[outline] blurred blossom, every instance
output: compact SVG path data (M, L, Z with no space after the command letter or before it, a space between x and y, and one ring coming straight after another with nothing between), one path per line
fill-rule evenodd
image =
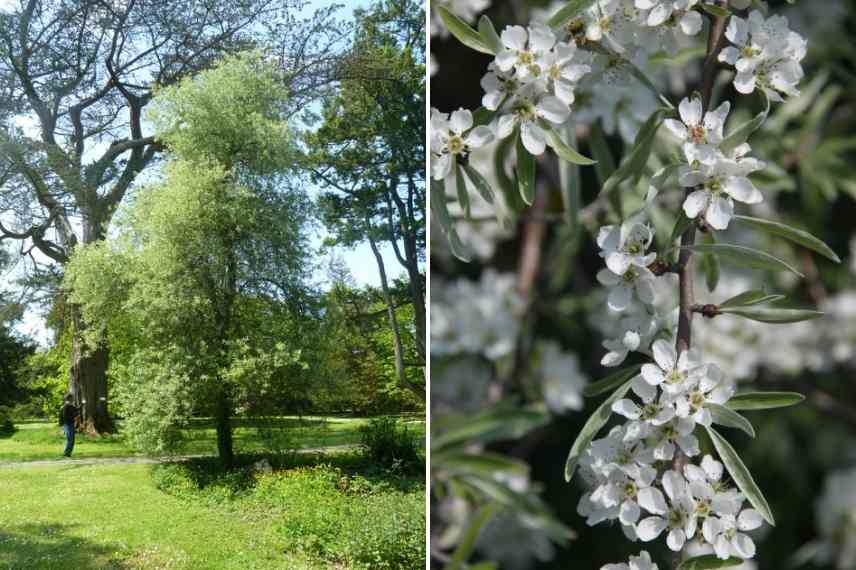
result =
M821 538L800 550L821 564L834 564L837 569L842 570L856 568L856 468L831 473L827 476L821 496L815 504L816 525Z
M555 548L545 532L534 519L520 514L506 511L491 518L482 530L477 541L477 548L487 559L498 562L500 568L511 570L526 570L535 566L537 561L550 561L555 555Z
M433 356L461 354L481 354L491 360L496 360L513 353L520 324L519 320L524 309L523 301L515 290L515 276L511 274L500 274L493 270L486 270L478 282L462 279L447 283L437 278L432 279L431 312L431 348Z
M581 371L579 364L579 360L576 354L564 351L556 341L545 341L540 344L540 368L539 372L545 401L548 407L553 413L560 414L572 410L579 410L583 408L582 388L589 382L588 376Z
M444 361L433 359L432 364L431 391L431 405L433 414L441 414L455 412L462 413L475 412L482 408L487 400L488 388L493 372L493 366L483 358L476 356L464 356Z

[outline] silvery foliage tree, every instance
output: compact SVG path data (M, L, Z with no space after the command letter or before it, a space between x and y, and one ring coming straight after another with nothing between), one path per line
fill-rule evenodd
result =
M755 556L756 547L748 532L776 521L761 491L728 440L714 426L735 428L754 438L754 427L738 411L783 407L801 402L801 394L781 392L736 393L735 382L692 347L692 319L696 313L708 318L738 318L778 325L818 318L820 311L788 305L780 295L764 290L748 290L716 304L695 304L693 257L700 257L709 284L717 282L720 259L755 268L800 274L796 268L765 251L716 241L717 233L735 223L791 241L838 262L835 252L808 232L777 222L736 213L741 204L758 204L765 198L749 177L768 166L753 156L748 137L764 123L772 105L797 95L807 43L780 15L768 15L751 1L647 0L572 0L545 22L510 26L498 33L485 15L475 29L443 7L436 9L451 33L467 47L495 56L482 80L484 106L473 112L462 108L450 114L431 111L432 213L455 255L465 261L471 257L448 213L443 182L450 178L464 213L468 215L468 183L489 203L496 201L488 177L468 162L469 152L494 141L517 157L512 188L527 206L535 201L536 171L553 152L560 160L562 194L569 223L578 224L581 211L578 166L606 167L605 153L592 144L596 162L573 149L575 88L585 80L595 96L622 75L633 77L655 93L660 105L640 127L632 145L617 167L608 167L597 202L609 201L626 181L640 179L661 126L674 136L680 146L672 161L654 174L642 207L615 224L601 227L595 236L605 265L596 277L608 291L607 310L620 316L621 333L604 342L603 367L619 367L633 351L652 361L619 369L584 390L589 397L612 392L588 420L574 442L565 465L566 481L578 472L588 487L577 508L589 525L617 521L629 540L646 542L664 538L681 569L731 567ZM655 52L704 31L708 37L700 88L674 106L639 69ZM723 67L731 74L736 99L755 93L762 101L762 111L742 125L727 124L732 101L712 102L714 79ZM684 194L668 245L655 252L648 209L674 189ZM676 282L680 301L676 320L658 309L655 299ZM626 563L608 564L603 568L644 570L658 567L644 550ZM698 436L705 431L717 456L701 453ZM599 439L598 434L613 414L625 420ZM506 204L518 200L503 183Z

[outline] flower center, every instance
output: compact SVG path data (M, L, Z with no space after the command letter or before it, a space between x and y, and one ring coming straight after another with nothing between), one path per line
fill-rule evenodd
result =
M711 510L711 505L709 499L700 499L696 505L695 511L697 515L701 518L706 518L710 514Z
M603 16L597 22L600 27L604 33L608 33L612 26L612 19L608 16Z
M629 253L635 255L641 253L643 249L640 243L632 241L627 244L625 249Z
M706 400L704 394L697 390L691 393L689 397L689 401L692 409L696 411L704 405Z
M658 406L652 402L652 403L647 404L642 408L641 415L643 419L648 420L655 418L659 411Z
M713 195L717 195L721 193L723 189L722 184L718 179L714 179L705 183L705 190Z
M686 374L676 369L672 369L666 376L665 381L670 384L677 384L683 382L687 378Z
M635 483L631 481L625 483L623 490L624 496L626 498L634 498L638 491L638 489Z
M706 134L705 128L701 125L693 125L688 127L688 133L690 141L696 144L701 144L705 142Z
M558 64L554 64L550 66L548 73L550 79L555 80L559 79L561 76L561 68Z
M622 450L622 451L618 453L616 460L619 465L626 465L630 464L633 458L630 452L626 450Z
M672 425L665 425L661 430L661 434L664 439L668 440L672 440L677 436L677 432Z
M751 46L747 45L741 49L740 53L742 57L747 58L751 58L757 56L761 51Z
M684 526L685 518L685 514L682 510L678 509L674 509L669 512L668 517L668 523L670 528L681 528Z
M512 112L517 115L519 119L523 121L527 121L534 120L536 116L535 107L531 102L527 101L522 101L516 105Z
M518 59L519 63L525 66L531 66L534 62L534 56L531 52L527 51L518 52Z
M457 135L452 135L448 141L448 148L450 153L455 154L463 154L466 150L466 145L464 141L461 136Z

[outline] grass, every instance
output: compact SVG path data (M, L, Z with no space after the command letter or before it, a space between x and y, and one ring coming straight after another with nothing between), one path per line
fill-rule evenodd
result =
M323 416L288 417L277 417L270 422L284 438L288 448L301 449L360 443L359 429L370 420L366 418ZM43 422L24 422L15 424L17 429L12 435L0 438L0 461L21 461L53 459L61 456L65 441L60 428L53 423ZM105 436L91 436L77 435L73 457L78 458L96 458L119 457L139 455L125 443L119 423L119 433ZM212 421L207 419L195 420L189 429L184 430L185 442L176 452L180 454L217 454L216 436ZM269 447L269 442L264 438L258 420L235 419L234 442L236 453L249 453L262 451ZM424 418L417 416L406 416L408 428L423 438L425 433Z
M247 471L218 472L214 460L162 466L120 465L30 467L0 470L0 488L4 492L0 505L0 568L43 570L72 568L86 570L206 569L351 569L374 568L406 569L424 567L425 500L424 475L408 475L375 469L355 454L326 459L322 466L303 456L283 470L256 476Z

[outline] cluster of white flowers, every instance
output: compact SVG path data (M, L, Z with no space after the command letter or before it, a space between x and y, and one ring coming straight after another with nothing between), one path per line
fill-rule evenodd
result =
M631 556L628 563L607 564L601 567L601 570L658 570L657 564L652 562L652 559L647 551L641 551L638 556Z
M816 522L820 537L815 543L809 543L807 551L817 564L828 565L833 564L835 568L842 570L856 566L856 469L852 468L834 472L828 475L824 483L823 492L815 505Z
M656 334L658 327L657 315L653 306L656 299L655 288L656 276L647 268L655 261L656 253L645 253L653 240L653 233L650 227L642 223L630 221L623 224L602 227L596 238L607 267L597 274L598 281L609 289L607 302L609 309L622 315L621 328L617 337L605 340L603 344L608 351L601 361L602 365L610 367L620 365L631 351L644 350Z
M796 86L804 76L800 61L806 56L807 41L797 33L789 29L787 18L775 14L766 20L760 12L753 10L745 20L732 15L725 33L726 37L732 44L720 51L719 60L735 67L736 73L733 83L736 90L744 94L752 93L756 88L760 88L772 101L783 101L782 95L794 96L799 94Z
M697 465L688 462L680 472L673 468L672 460L678 448L689 458L699 455L698 440L693 434L697 424L710 425L711 419L705 403L725 403L735 391L733 383L725 381L715 366L702 364L692 352L683 352L679 359L669 343L660 339L653 345L658 365L648 364L632 383L632 390L641 400L638 404L627 398L614 402L613 411L630 420L612 429L606 437L594 441L581 459L581 472L591 488L580 500L578 511L591 526L604 521L618 520L629 540L652 541L665 532L667 546L674 551L680 551L690 539L710 546L719 558L725 559L732 556L748 559L755 555L755 542L745 533L760 527L763 518L752 508L743 509L744 495L724 482L722 464L706 454Z
M760 203L763 197L747 176L765 167L762 161L747 156L751 149L747 143L741 144L727 152L722 152L723 132L725 122L730 109L730 102L724 102L716 109L703 114L702 101L697 97L683 99L679 105L680 120L666 119L663 124L681 142L685 163L679 168L678 177L680 185L691 190L683 205L684 212L690 220L702 216L709 226L717 230L726 230L733 215L734 201L750 204Z
M580 369L579 360L576 354L562 350L561 346L556 341L542 341L539 348L539 374L545 402L551 411L558 414L573 410L579 410L583 408L582 388L588 383L588 376Z

